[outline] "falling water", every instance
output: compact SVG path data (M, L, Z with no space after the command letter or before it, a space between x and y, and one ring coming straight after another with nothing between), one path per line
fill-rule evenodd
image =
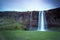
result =
M30 30L32 30L32 13L31 11L30 18Z
M46 22L45 15L44 11L40 11L42 12L39 12L39 16L38 23L38 31L46 31Z

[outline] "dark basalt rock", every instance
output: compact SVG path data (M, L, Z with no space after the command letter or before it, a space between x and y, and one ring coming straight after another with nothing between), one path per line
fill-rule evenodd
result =
M0 18L11 18L17 20L15 21L20 21L25 25L24 30L29 30L30 26L30 22L33 30L34 27L35 28L39 27L38 26L38 17L39 11L32 11L32 20L30 20L31 16L31 11L23 12L10 11L6 11L4 12L0 12ZM48 27L47 25L48 28L53 27L60 27L60 8L55 8L57 9L53 9L45 11L45 12L47 23Z
M48 26L49 27L47 28L56 27L60 28L60 8L55 8L57 9L53 9L46 11L46 18Z

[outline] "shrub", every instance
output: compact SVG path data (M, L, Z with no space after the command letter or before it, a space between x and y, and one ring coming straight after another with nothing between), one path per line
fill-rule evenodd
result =
M18 29L22 30L24 25L22 25L24 24L14 19L10 18L0 18L0 30L9 30L13 29L11 30Z

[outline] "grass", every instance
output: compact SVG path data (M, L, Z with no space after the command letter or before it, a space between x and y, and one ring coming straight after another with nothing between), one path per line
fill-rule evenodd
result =
M21 30L25 27L21 21L18 21L14 19L10 18L0 18L0 30L4 30L11 29L9 30L14 29L12 30L16 29L20 29Z
M0 31L0 40L60 40L60 32L53 32L49 31L51 32L47 31L43 32L44 31L26 31L14 30L3 30L5 31Z

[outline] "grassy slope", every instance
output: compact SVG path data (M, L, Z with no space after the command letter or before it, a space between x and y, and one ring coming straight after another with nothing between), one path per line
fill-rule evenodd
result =
M5 40L3 39L8 40L60 40L60 32L50 32L46 31L48 32L35 31L26 31L14 30L8 30L4 31L0 31L0 40Z

